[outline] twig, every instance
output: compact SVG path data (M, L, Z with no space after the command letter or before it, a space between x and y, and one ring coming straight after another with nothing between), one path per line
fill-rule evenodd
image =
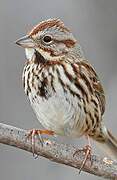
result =
M55 162L63 164L79 169L81 165L82 161L84 157L84 152L78 152L73 158L73 155L77 149L77 148L70 145L64 144L59 144L52 140L45 138L43 138L44 142L43 147L42 146L38 139L39 138L36 138L35 145L35 154L45 157ZM31 138L30 138L26 140L27 135L27 131L25 130L20 129L7 125L0 123L0 143L6 144L12 146L31 152L32 152L31 143ZM101 158L97 156L93 155L93 163L91 167L90 166L90 160L88 159L83 169L83 171L87 172L94 175L104 177L102 178L113 179L113 180L117 179L117 162L115 162L106 158Z

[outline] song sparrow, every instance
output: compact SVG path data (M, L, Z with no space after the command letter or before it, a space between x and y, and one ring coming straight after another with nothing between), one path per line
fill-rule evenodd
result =
M106 154L112 158L117 158L117 141L112 135L106 128L102 119L105 109L105 98L103 89L100 81L93 67L86 60L81 49L79 44L74 37L69 29L58 19L49 19L49 20L42 22L36 26L24 37L18 40L16 43L21 46L25 48L26 55L27 61L23 73L23 84L26 94L29 98L32 107L37 116L38 119L41 123L47 130L40 130L36 129L29 131L29 135L32 135L32 150L34 154L34 140L35 134L38 134L41 140L40 134L45 134L65 136L72 138L78 138L85 135L87 140L87 146L81 150L87 151L86 152L82 165L81 169L84 165L89 154L91 155L90 148L89 136L99 144L100 144Z

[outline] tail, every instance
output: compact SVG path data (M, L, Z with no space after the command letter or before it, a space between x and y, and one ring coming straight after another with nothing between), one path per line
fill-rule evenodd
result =
M114 160L115 158L117 161L117 141L115 137L113 137L113 136L110 132L110 131L105 128L107 130L104 132L105 138L105 142L97 141L95 139L95 142L104 153L106 156Z

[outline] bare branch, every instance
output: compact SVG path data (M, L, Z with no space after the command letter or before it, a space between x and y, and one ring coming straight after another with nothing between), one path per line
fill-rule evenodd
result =
M55 162L63 164L79 169L81 165L82 161L84 157L84 153L82 152L80 152L73 157L73 155L77 149L77 148L70 145L64 144L59 144L52 140L45 138L43 138L44 140L43 148L42 146L38 139L39 138L36 138L35 145L35 154L45 157ZM20 129L7 125L0 123L0 143L6 144L12 146L31 152L32 152L31 145L31 138L27 139L26 140L27 135L27 131L25 130ZM103 177L109 179L117 179L117 162L115 162L106 158L101 158L97 156L93 155L93 164L90 168L90 160L87 160L85 167L84 166L83 171L87 172L94 175Z

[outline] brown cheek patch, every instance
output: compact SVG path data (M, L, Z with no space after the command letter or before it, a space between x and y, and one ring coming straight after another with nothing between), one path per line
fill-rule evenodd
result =
M76 42L72 40L63 40L62 43L63 43L67 46L65 47L72 48L74 47Z
M76 42L70 39L66 40L60 40L62 41L55 40L56 43L61 43L65 44L67 48L73 48L75 46Z

